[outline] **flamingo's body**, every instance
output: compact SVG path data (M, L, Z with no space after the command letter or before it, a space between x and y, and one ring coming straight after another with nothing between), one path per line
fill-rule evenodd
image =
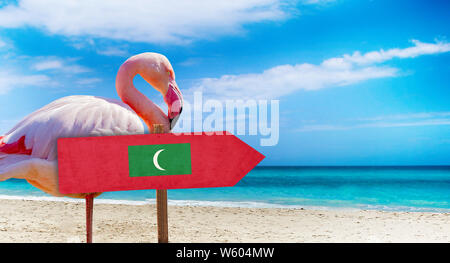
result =
M128 105L120 101L91 96L69 96L57 100L32 113L26 117L3 137L0 142L0 166L0 177L2 181L11 177L25 179L30 183L44 191L55 196L62 196L57 188L56 143L57 138L64 137L98 136L103 135L137 134L144 133L144 127L138 116Z
M154 53L144 53L130 58L120 67L116 81L116 90L123 101L92 96L70 96L59 99L28 115L5 135L0 137L0 181L12 178L26 179L29 183L54 196L62 196L58 189L57 157L56 140L61 137L73 137L128 134L144 134L144 126L139 117L152 129L151 125L157 123L163 125L165 133L172 128L181 112L182 98L175 81L173 70L169 62L164 56ZM156 89L163 94L165 100L169 107L169 115L164 114L162 110L136 89L134 87L132 81L136 74L139 74ZM83 198L86 194L74 194L68 196Z

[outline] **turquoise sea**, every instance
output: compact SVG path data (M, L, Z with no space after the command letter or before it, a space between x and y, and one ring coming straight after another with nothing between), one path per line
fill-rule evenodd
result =
M363 167L274 167L260 166L253 170L234 187L197 189L168 190L168 196L171 203L182 205L204 205L227 206L260 207L309 207L322 209L347 208L405 211L423 211L450 212L450 166L435 166ZM30 185L23 180L11 179L0 183L0 197L7 198L14 196L40 197L45 198L46 194ZM155 190L141 190L137 191L109 192L101 195L98 199L130 201L152 201L155 197Z

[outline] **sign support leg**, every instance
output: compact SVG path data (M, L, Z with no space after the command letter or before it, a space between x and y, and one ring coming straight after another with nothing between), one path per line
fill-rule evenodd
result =
M167 197L167 190L163 189L159 189L161 190L156 190L156 199L157 217L158 239L158 243L168 243L168 215L167 208L168 204ZM153 124L153 128L152 133L158 134L159 133L163 133L163 126L160 124Z
M85 196L86 206L86 243L92 243L92 233L93 215L93 208L94 196L93 194L89 194Z
M156 196L157 216L158 238L158 243L168 243L168 224L167 195L167 190L156 190Z

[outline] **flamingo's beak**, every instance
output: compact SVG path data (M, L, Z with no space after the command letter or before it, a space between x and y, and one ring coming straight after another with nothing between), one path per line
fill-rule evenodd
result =
M170 129L172 130L176 124L177 121L182 111L183 103L183 98L180 91L177 86L176 84L169 83L169 86L166 94L164 99L166 103L168 106L168 116L170 124Z

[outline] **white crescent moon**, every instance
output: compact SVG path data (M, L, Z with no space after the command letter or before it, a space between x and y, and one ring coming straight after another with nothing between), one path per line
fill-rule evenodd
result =
M161 167L160 166L158 162L158 157L161 152L165 150L166 149L160 149L162 150L158 150L153 157L153 162L155 167L160 170L163 171L165 171L165 169Z

